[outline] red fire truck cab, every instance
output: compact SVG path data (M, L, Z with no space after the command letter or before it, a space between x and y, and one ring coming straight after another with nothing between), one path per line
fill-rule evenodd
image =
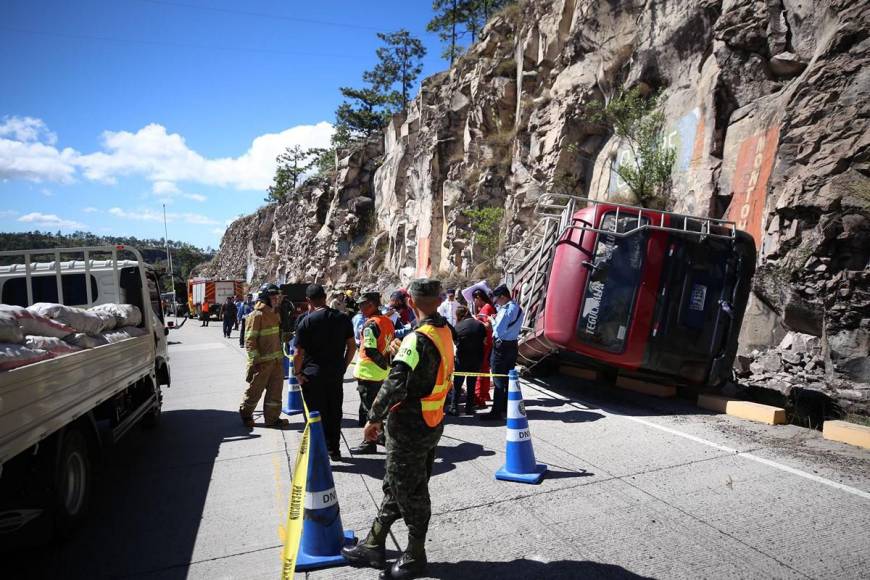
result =
M554 241L546 250L545 260L538 256L539 267L523 267L513 285L526 314L519 354L528 362L557 351L572 351L588 366L613 368L640 377L692 385L719 385L730 378L740 329L755 266L755 245L751 236L737 229L733 223L611 203L572 198L556 227ZM587 207L573 211L577 200L588 202Z

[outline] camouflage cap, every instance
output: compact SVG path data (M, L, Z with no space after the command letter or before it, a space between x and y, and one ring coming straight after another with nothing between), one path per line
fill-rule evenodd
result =
M410 294L415 298L427 298L425 297L438 298L440 295L442 290L440 281L435 279L427 278L421 278L411 282L409 289Z
M356 304L361 304L365 302L369 301L379 306L381 297L380 292L373 290L364 290L356 300Z

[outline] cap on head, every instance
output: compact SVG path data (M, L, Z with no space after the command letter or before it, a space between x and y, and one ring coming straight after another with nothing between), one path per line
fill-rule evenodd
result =
M505 297L510 298L511 296L510 292L506 285L502 284L496 287L493 291L493 297Z
M413 280L409 288L411 296L416 299L421 298L439 298L442 290L440 281L435 279L427 278Z
M313 300L322 299L326 299L326 294L325 290L323 286L319 284L309 284L306 289L306 297Z
M456 292L454 288L449 288L447 289L446 290L446 294L449 296L455 296Z
M370 302L377 307L380 303L381 296L379 292L372 290L368 290L362 292L355 302L358 304L362 304L366 302Z

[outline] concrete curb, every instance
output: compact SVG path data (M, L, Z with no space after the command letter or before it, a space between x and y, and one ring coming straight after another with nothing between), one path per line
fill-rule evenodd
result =
M824 421L822 435L826 439L860 447L866 449L870 449L870 427L838 420Z
M777 407L715 395L707 395L703 394L698 396L697 405L702 408L726 414L740 418L772 425L786 424L786 414L785 409Z

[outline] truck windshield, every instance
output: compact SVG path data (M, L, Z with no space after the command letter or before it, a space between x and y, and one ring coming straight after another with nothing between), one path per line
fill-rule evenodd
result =
M612 352L622 352L625 348L626 339L641 276L647 239L647 230L642 230L626 237L603 234L598 235L592 261L584 263L589 270L580 317L578 321L577 334L579 339L601 349ZM614 230L621 233L637 227L637 216L620 214L617 224L615 212L608 212L601 221L599 229ZM641 223L647 224L649 220L643 217Z

